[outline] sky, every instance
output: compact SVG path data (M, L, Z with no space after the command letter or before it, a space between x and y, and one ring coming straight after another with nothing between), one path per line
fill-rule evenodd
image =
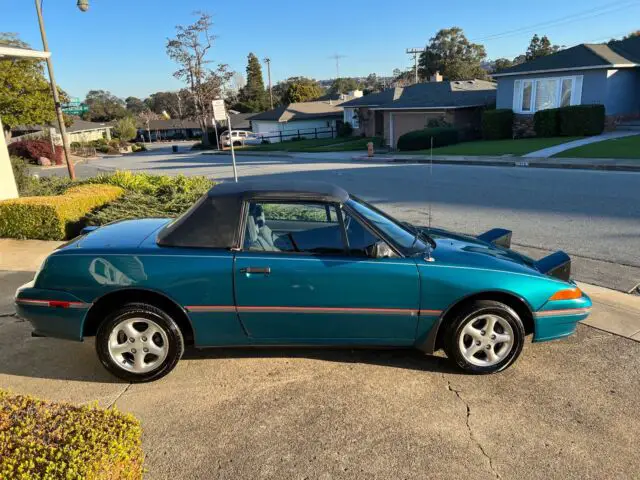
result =
M538 0L531 2L496 0L485 2L466 0L447 1L409 0L394 3L387 0L327 0L319 1L279 0L264 1L246 0L241 2L202 0L90 0L90 10L85 13L78 11L75 0L44 0L43 13L57 81L70 95L82 98L91 89L108 90L123 98L130 96L144 97L156 91L178 89L183 85L171 76L177 67L165 54L166 39L174 35L176 25L190 23L196 19L194 12L200 10L212 14L216 41L209 58L244 74L249 51L261 58L270 57L273 83L291 76L305 76L318 79L330 79L336 77L336 63L332 56L340 53L340 76L391 75L394 68L407 68L413 64L405 50L410 47L423 47L439 29L460 26L470 40L485 45L489 60L502 57L512 58L525 52L532 34L547 35L554 44L570 46L580 43L596 43L619 37L640 28L640 0ZM15 32L35 49L42 48L34 2L27 0L0 0L0 32Z

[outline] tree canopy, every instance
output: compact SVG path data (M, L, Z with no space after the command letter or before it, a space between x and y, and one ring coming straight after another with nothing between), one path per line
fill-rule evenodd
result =
M484 45L472 43L465 36L462 29L458 27L439 30L436 35L430 39L425 51L421 55L419 61L419 73L421 78L425 79L438 72L447 80L463 80L477 78L481 79L486 77L486 71L481 67L481 63L486 56Z
M215 71L207 66L213 62L207 58L209 50L212 49L214 37L211 31L213 24L210 14L196 11L198 18L194 23L184 26L180 25L176 26L176 37L167 40L166 47L166 54L180 67L173 73L174 77L184 82L192 98L192 103L194 110L194 117L198 119L203 132L207 132L207 113L210 109L211 101L221 96L223 86L228 82L232 75L226 64L219 64ZM208 144L208 135L203 135L203 143Z
M292 103L312 101L320 97L324 92L322 88L317 81L304 77L291 77L276 84L273 89L274 101L274 105L284 105Z
M126 109L129 113L133 115L137 115L142 112L149 109L145 102L139 98L131 96L125 99L125 103Z
M257 57L254 53L249 53L246 71L246 85L240 91L238 97L238 108L243 111L248 112L260 112L266 110L269 104L268 96L265 87L260 63Z
M332 94L345 94L351 91L356 90L360 87L358 81L352 78L346 77L335 78L329 90Z
M536 34L534 34L527 49L525 56L525 61L530 61L540 57L550 55L559 51L561 47L557 45L552 45L550 39L545 35L540 37Z
M54 121L55 117L54 105L50 85L44 75L44 71L42 61L27 59L0 59L0 118L2 119L3 127L7 132L13 127L20 125L41 125ZM25 48L29 48L29 45L22 41L14 34L0 33L0 43L6 45Z
M106 122L125 117L127 114L124 101L110 92L105 90L90 90L87 95L84 103L88 106L89 110L83 114L83 119L90 121Z

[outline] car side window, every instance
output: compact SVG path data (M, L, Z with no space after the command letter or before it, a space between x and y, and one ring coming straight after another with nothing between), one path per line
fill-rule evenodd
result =
M356 256L368 256L373 246L379 239L361 224L359 220L344 210L342 211L349 247L349 254Z
M251 251L296 253L309 254L345 254L345 246L335 205L316 203L298 203L252 202L249 205L244 242L244 250Z

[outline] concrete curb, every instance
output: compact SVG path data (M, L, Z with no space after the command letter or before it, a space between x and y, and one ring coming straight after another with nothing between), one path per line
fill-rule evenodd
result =
M495 159L489 160L471 159L463 157L459 159L443 158L431 158L375 157L359 156L352 157L352 161L385 163L430 164L462 165L483 166L489 166L531 168L566 169L587 170L640 172L640 160L637 165L608 163L582 163L562 161L555 161L555 159L536 159L517 157L512 160L501 160Z

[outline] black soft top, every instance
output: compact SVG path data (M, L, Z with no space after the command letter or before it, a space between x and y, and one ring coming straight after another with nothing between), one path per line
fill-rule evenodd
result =
M325 182L291 181L259 181L250 180L238 182L227 182L216 185L204 195L186 212L161 230L157 237L157 243L163 246L213 248L230 248L239 246L241 233L240 226L243 215L243 203L254 199L284 201L311 201L345 203L349 198L348 192L339 187Z

